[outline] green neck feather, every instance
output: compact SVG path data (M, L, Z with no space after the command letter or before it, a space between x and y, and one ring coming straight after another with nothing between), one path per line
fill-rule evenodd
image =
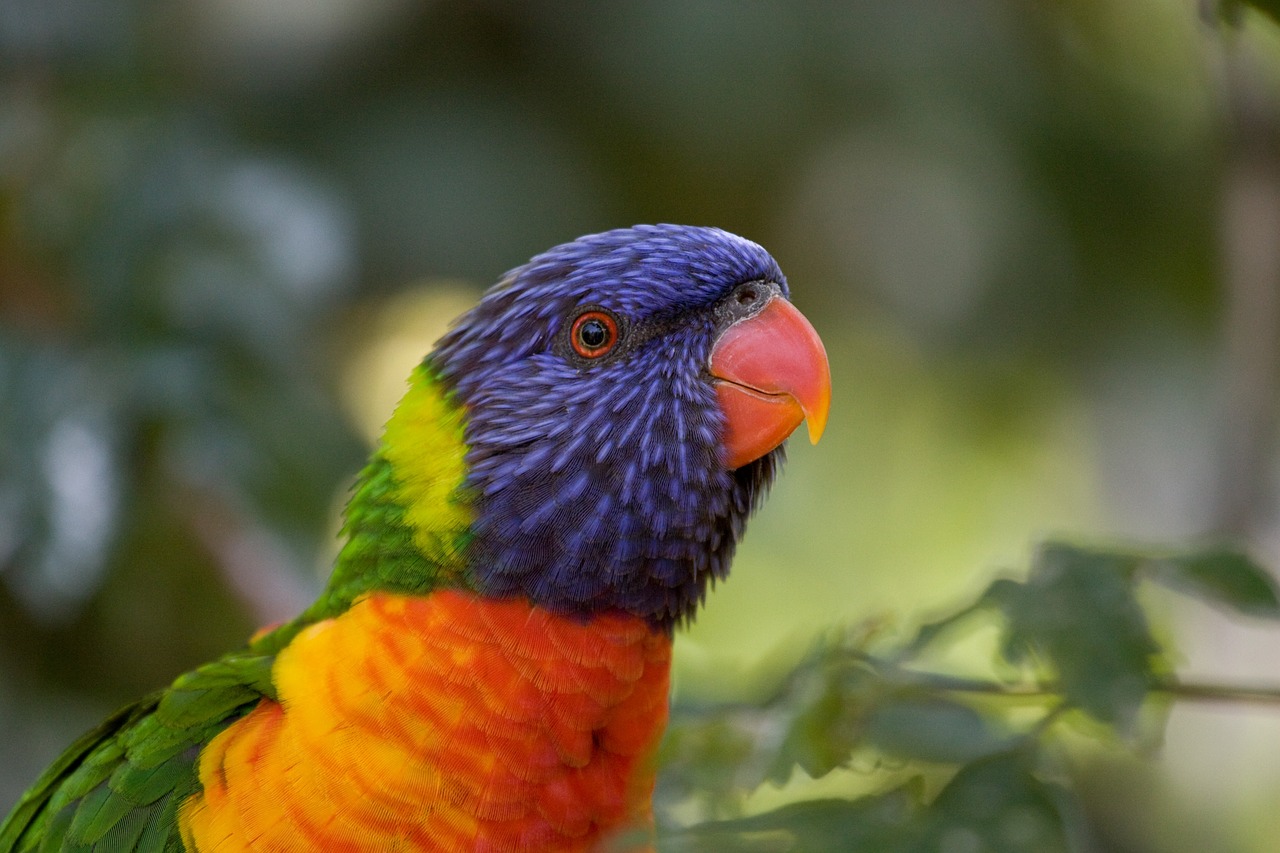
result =
M444 586L471 587L463 559L474 517L465 487L465 466L464 413L425 363L413 370L407 393L395 410L371 459L358 478L341 534L345 541L324 594L296 621L306 624L343 612L358 596L378 589L419 595Z

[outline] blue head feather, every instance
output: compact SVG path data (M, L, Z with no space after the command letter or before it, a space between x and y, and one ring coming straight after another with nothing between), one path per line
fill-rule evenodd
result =
M440 342L429 361L467 409L468 481L478 514L467 562L476 588L493 595L524 595L543 607L584 616L607 609L627 611L666 627L693 615L710 582L724 575L747 520L782 462L781 449L731 473L719 462L723 418L706 368L717 329L715 308L739 283L773 281L786 294L786 281L771 256L757 244L715 228L655 224L591 235L549 250L507 274ZM586 307L607 309L617 316L626 331L616 353L598 363L575 359L564 347L567 325Z

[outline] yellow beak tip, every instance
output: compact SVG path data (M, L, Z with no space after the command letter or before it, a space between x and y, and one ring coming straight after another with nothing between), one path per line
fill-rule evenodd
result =
M809 439L812 446L818 444L825 430L825 422L818 422L813 419L808 419L807 424Z

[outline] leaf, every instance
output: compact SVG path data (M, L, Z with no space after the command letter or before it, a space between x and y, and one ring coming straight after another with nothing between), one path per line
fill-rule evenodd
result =
M1156 669L1164 662L1135 596L1134 581L1137 556L1090 550L1060 543L1044 545L1026 583L998 582L988 590L1008 620L1004 655L1012 662L1021 662L1029 655L1040 659L1056 673L1065 701L1104 722L1129 731L1148 690L1156 680Z
M978 712L965 704L936 696L910 696L886 702L873 710L867 724L867 740L883 752L897 757L936 763L963 763L994 753L1008 750L1014 742L1009 735L1000 733Z
M1007 584L1016 586L1017 582L1006 579L998 579L991 584L983 595L972 604L931 622L923 624L918 628L915 636L906 646L905 651L912 656L940 639L948 633L977 614L988 612L1001 595L1000 587Z
M856 730L850 719L852 709L841 691L834 684L793 718L768 777L779 785L786 782L793 766L797 766L812 778L820 778L846 761L857 739Z
M1050 853L1069 850L1067 823L1060 807L1068 795L1064 789L1041 781L1034 775L1022 753L1008 752L965 765L928 808L925 818L926 828L919 850L971 850L989 853L1023 853L1027 851Z
M660 759L663 767L655 797L657 804L674 804L695 796L706 815L717 816L740 814L740 802L745 791L753 789L763 781L763 769L757 769L755 727L740 721L732 711L724 709L688 709L677 712L668 729L661 748Z
M1273 619L1280 618L1280 596L1275 579L1247 555L1236 551L1221 550L1173 556L1153 561L1148 572L1152 579L1171 587L1244 615Z
M864 740L868 714L885 696L886 686L880 674L862 660L851 659L844 649L838 646L822 651L821 656L810 660L811 671L792 686L791 694L776 704L778 710L790 718L790 723L768 777L781 785L790 777L792 766L798 766L812 778L819 778L848 762L854 749Z
M663 835L660 847L665 853L681 853L711 850L735 853L921 853L940 850L967 850L989 853L1066 853L1072 833L1067 808L1072 801L1067 790L1039 779L1029 766L1029 756L1017 751L1007 751L965 765L928 806L921 805L919 779L878 795L849 800L829 799L798 802L758 815L734 820L710 822Z
M712 850L722 853L889 853L906 853L917 850L918 821L921 811L916 783L908 784L885 793L853 800L827 799L798 802L762 814L740 819L705 823L681 831L663 834L659 847L665 853L698 853Z

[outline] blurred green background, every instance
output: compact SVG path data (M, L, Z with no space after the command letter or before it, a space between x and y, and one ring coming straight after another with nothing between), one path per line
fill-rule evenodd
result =
M301 607L323 582L346 489L409 370L449 321L507 268L576 235L650 220L720 225L769 247L829 348L836 393L828 435L817 448L793 441L789 469L749 534L733 573L677 650L677 699L740 696L790 664L823 627L884 614L908 623L930 617L1024 559L1046 533L1182 542L1213 532L1243 536L1271 565L1280 565L1276 437L1280 358L1280 27L1257 11L1182 0L928 0L782 3L680 0L640 3L364 0L0 0L0 812L70 739L108 711ZM1208 848L1271 851L1280 832L1280 713L1206 707L1176 709L1160 761L1083 777L1124 850ZM1168 613L1193 675L1248 682L1280 682L1280 636L1198 611Z

